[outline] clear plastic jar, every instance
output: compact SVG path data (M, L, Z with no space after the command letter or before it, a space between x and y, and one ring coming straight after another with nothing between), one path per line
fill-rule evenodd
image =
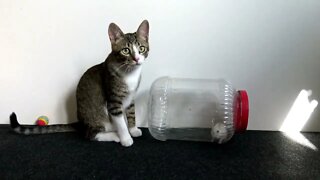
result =
M247 129L248 120L249 106L247 93L243 90L239 91L235 90L230 83L222 79L185 79L179 78L161 77L154 82L150 90L148 121L149 131L154 138L164 141L169 139L176 140L207 141L209 142L224 143L231 139L235 132L243 132Z

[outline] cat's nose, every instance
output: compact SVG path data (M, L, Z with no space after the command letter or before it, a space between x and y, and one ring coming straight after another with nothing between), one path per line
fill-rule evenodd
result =
M140 58L139 56L135 56L134 59L137 63L138 62Z

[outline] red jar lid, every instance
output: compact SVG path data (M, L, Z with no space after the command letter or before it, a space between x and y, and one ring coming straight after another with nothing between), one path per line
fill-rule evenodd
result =
M238 96L237 100L236 109L235 125L235 132L239 133L244 132L247 128L248 124L249 110L249 100L247 92L244 90L239 90L238 92Z

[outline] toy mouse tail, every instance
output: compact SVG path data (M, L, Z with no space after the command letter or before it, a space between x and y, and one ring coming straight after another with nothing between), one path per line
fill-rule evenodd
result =
M21 134L27 135L36 134L46 134L50 133L67 132L71 132L76 131L76 127L78 126L78 123L66 124L61 124L44 126L30 125L20 125L17 119L17 117L15 113L13 112L10 116L10 123L11 127L16 133Z

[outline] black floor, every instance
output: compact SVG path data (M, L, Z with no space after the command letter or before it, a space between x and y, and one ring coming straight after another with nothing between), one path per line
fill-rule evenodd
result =
M0 125L0 179L125 179L248 179L320 179L320 153L311 149L293 142L278 132L269 132L249 131L243 134L235 136L229 143L222 145L216 145L209 143L174 141L160 142L151 137L147 129L143 129L143 136L135 139L134 146L126 148L116 143L109 143L91 142L84 140L75 133L66 133L32 136L25 136L12 133L8 125ZM320 133L305 133L304 135L320 150Z

